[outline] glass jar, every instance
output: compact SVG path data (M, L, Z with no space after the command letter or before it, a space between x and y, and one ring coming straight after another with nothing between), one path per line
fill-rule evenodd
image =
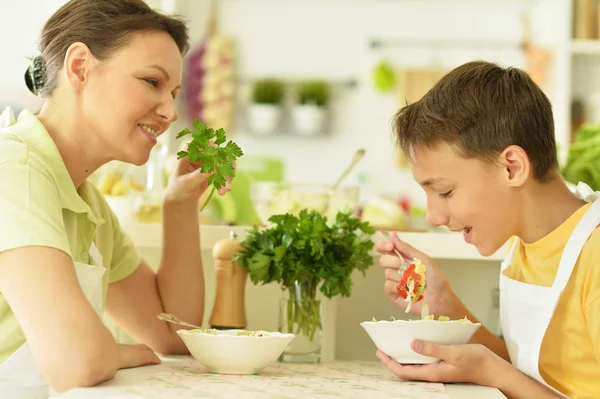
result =
M132 201L132 219L141 223L162 223L162 203L165 187L164 171L165 169L165 147L159 143L151 150L150 158L146 166L146 181L144 191L133 196Z

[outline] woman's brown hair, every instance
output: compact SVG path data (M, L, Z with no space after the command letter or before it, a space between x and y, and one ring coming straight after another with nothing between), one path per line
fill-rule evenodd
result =
M160 31L168 33L173 39L183 56L189 48L187 27L184 21L177 17L162 14L152 9L142 0L71 0L56 12L46 23L41 33L40 54L32 64L26 75L27 84L32 92L43 97L50 96L56 87L58 74L62 68L66 51L72 43L81 42L87 45L96 58L102 61L110 57L112 53L126 45L135 32Z

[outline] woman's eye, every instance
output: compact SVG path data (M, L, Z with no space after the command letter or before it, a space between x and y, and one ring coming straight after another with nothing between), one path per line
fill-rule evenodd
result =
M440 198L444 199L449 198L452 194L453 191L451 190L445 193L440 193L438 194Z
M149 84L153 86L153 87L157 87L158 85L158 80L149 78L143 79L145 81Z

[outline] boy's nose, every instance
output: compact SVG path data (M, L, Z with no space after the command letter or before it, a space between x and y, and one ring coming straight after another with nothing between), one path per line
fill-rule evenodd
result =
M435 227L445 226L448 225L449 219L449 215L445 212L438 209L432 209L432 207L428 206L426 214L426 221L430 226Z

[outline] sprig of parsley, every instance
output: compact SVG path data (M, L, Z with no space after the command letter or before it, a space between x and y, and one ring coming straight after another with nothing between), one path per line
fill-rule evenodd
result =
M351 277L353 271L358 270L364 275L366 270L374 263L370 250L375 246L370 236L376 232L373 227L348 213L338 212L334 223L328 223L327 218L316 211L303 209L297 217L291 214L274 215L268 220L274 225L265 229L259 229L255 226L240 244L245 249L237 254L238 265L242 268L248 270L251 281L255 284L262 283L278 282L284 289L288 289L293 296L296 292L295 282L299 281L304 290L305 299L315 299L318 288L325 297L331 298L337 295L350 296L352 284Z
M376 231L373 227L348 213L337 213L334 223L329 223L326 217L315 211L303 209L297 217L289 213L272 216L269 220L274 226L261 230L255 226L241 243L243 250L236 255L236 260L241 268L249 271L250 280L255 284L276 282L289 292L286 317L287 332L305 335L311 341L322 325L317 294L317 289L328 298L338 295L349 297L351 293L353 271L358 269L364 276L366 270L374 263L370 252L374 245L370 237Z
M226 185L226 179L235 177L235 171L234 164L235 160L243 155L241 148L234 141L227 142L226 134L223 128L216 130L208 127L198 119L193 122L193 130L186 128L177 134L176 139L190 135L192 136L192 140L188 144L186 151L179 151L176 158L180 159L185 157L193 162L199 162L201 171L210 175L207 179L207 183L212 186L212 190L203 206L200 210L204 208L212 196L215 191Z

